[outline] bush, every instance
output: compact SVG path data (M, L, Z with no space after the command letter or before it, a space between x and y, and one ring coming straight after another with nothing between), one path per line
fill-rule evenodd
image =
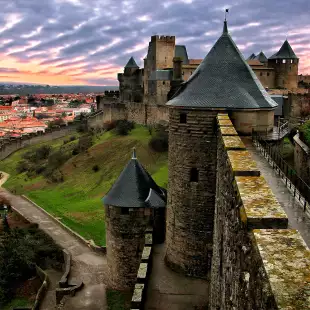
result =
M79 138L78 147L80 152L86 151L89 148L93 145L93 137L90 135L87 135L83 136Z
M58 169L57 169L53 171L49 178L53 183L60 183L64 181L64 178L62 172Z
M38 174L38 175L43 173L46 169L46 165L42 164L43 165L38 165L35 169L36 174Z
M77 132L82 133L87 132L87 126L84 124L80 124L77 128Z
M72 150L72 154L73 156L78 155L80 151L79 152L79 147L77 146Z
M168 132L166 131L166 127L162 125L156 125L156 127L154 127L154 131L155 131L154 135L149 142L149 146L153 151L158 152L164 152L168 151Z
M36 148L35 154L36 152L36 159L39 160L47 159L48 157L51 152L51 147L47 145L43 145L45 146L42 146L37 149Z
M75 139L76 141L76 137L75 136L71 136L70 138L70 142L74 141Z
M124 136L124 135L128 135L131 130L134 129L134 122L132 122L125 120L120 120L116 122L116 126L115 128L116 134Z
M98 172L100 168L99 167L98 165L94 165L92 168L92 169L94 172Z
M19 162L18 163L16 167L17 174L18 173L22 173L29 170L30 166L30 165L27 161L23 160Z

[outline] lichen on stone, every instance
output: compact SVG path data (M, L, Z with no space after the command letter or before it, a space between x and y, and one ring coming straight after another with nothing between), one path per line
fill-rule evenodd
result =
M226 127L220 126L219 129L222 135L225 136L225 135L228 136L238 136L238 134L234 127Z
M233 125L230 119L218 119L219 125L222 126L233 126Z
M222 137L224 144L224 145L227 150L232 149L245 149L245 146L241 140L239 136L224 136Z
M260 173L257 167L256 163L252 158L249 152L244 150L245 151L239 151L235 150L237 151L229 151L227 152L232 169L235 175L239 174L237 173L242 171L243 175L248 171L248 175L260 175Z
M301 310L310 309L310 251L298 231L291 229L266 229L261 230L253 230L255 239L259 252L275 298L279 309L284 310Z

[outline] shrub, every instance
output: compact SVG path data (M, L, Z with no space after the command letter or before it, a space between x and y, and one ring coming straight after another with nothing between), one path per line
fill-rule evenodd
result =
M35 169L36 174L42 174L46 169L46 165L42 164L43 165L38 165Z
M168 132L166 131L166 127L162 125L156 125L156 127L154 127L154 131L155 131L154 135L149 142L149 146L153 151L158 152L164 152L168 151Z
M72 151L72 155L74 156L79 154L79 148L77 145Z
M77 132L82 133L87 132L87 128L85 124L80 124L77 128Z
M132 122L125 120L120 120L116 122L116 126L115 128L116 134L121 135L128 135L129 132L133 129L134 129L134 122Z
M63 143L64 145L70 142L69 140L64 140Z
M52 169L56 169L60 167L62 165L68 160L70 156L63 151L61 150L54 152L48 157L48 167Z
M79 138L79 140L78 147L80 152L86 151L89 148L93 145L93 137L90 135L86 135Z
M94 172L98 172L100 168L99 167L98 165L94 165L92 168L92 169Z
M310 147L310 121L305 122L303 125L301 125L299 129L300 131L300 137L302 141Z
M60 183L64 181L64 178L62 172L58 169L57 169L53 171L49 178L53 183Z
M39 160L47 159L51 151L51 147L47 145L43 145L45 146L42 146L37 149L36 148L35 154L36 152L36 159Z
M21 161L19 161L16 167L17 174L18 173L22 173L26 171L29 171L27 170L31 167L30 166L27 161L23 160Z
M70 142L74 141L75 139L76 141L76 137L75 136L71 136L70 138Z

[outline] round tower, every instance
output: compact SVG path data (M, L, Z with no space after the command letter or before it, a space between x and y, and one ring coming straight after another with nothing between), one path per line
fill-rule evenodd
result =
M145 233L146 229L150 223L151 215L154 208L165 208L165 199L163 191L157 185L137 159L134 150L132 158L103 200L105 207L106 235L107 253L107 259L109 271L109 281L108 286L113 289L124 291L132 290L136 282L137 274L145 241Z
M207 278L210 274L213 246L213 233L216 198L217 142L217 130L216 115L221 112L274 110L277 105L270 97L258 81L254 73L249 67L228 32L227 23L225 20L222 34L203 61L188 80L181 84L175 95L167 104L169 108L168 196L167 213L166 244L167 248L165 260L168 266L172 269L190 276ZM249 122L252 127L253 122L244 118L244 122Z
M279 51L268 59L268 66L274 68L275 72L275 87L280 88L293 89L298 87L298 68L299 60L292 49L287 39L283 44Z

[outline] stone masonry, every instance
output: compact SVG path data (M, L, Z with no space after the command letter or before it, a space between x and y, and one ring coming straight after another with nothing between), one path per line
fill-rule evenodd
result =
M145 242L145 231L150 218L150 214L151 210L146 208L123 208L111 206L105 206L106 229L107 251L107 258L109 269L109 287L118 290L124 291L133 289L135 285L140 262Z
M166 242L167 246L166 263L174 270L192 276L206 278L210 270L212 253L213 222L215 199L216 163L216 139L215 128L216 110L197 111L188 109L171 109L169 119L169 168L167 219L167 232ZM186 123L179 122L181 115L186 115Z
M309 309L310 285L309 277L310 253L302 238L296 230L287 229L288 221L287 217L252 159L232 126L228 127L220 124L229 119L227 115L218 115L219 124L217 150L217 174L216 199L211 282L211 294L210 309L215 310L237 309L242 310L258 309L262 310L283 309Z

